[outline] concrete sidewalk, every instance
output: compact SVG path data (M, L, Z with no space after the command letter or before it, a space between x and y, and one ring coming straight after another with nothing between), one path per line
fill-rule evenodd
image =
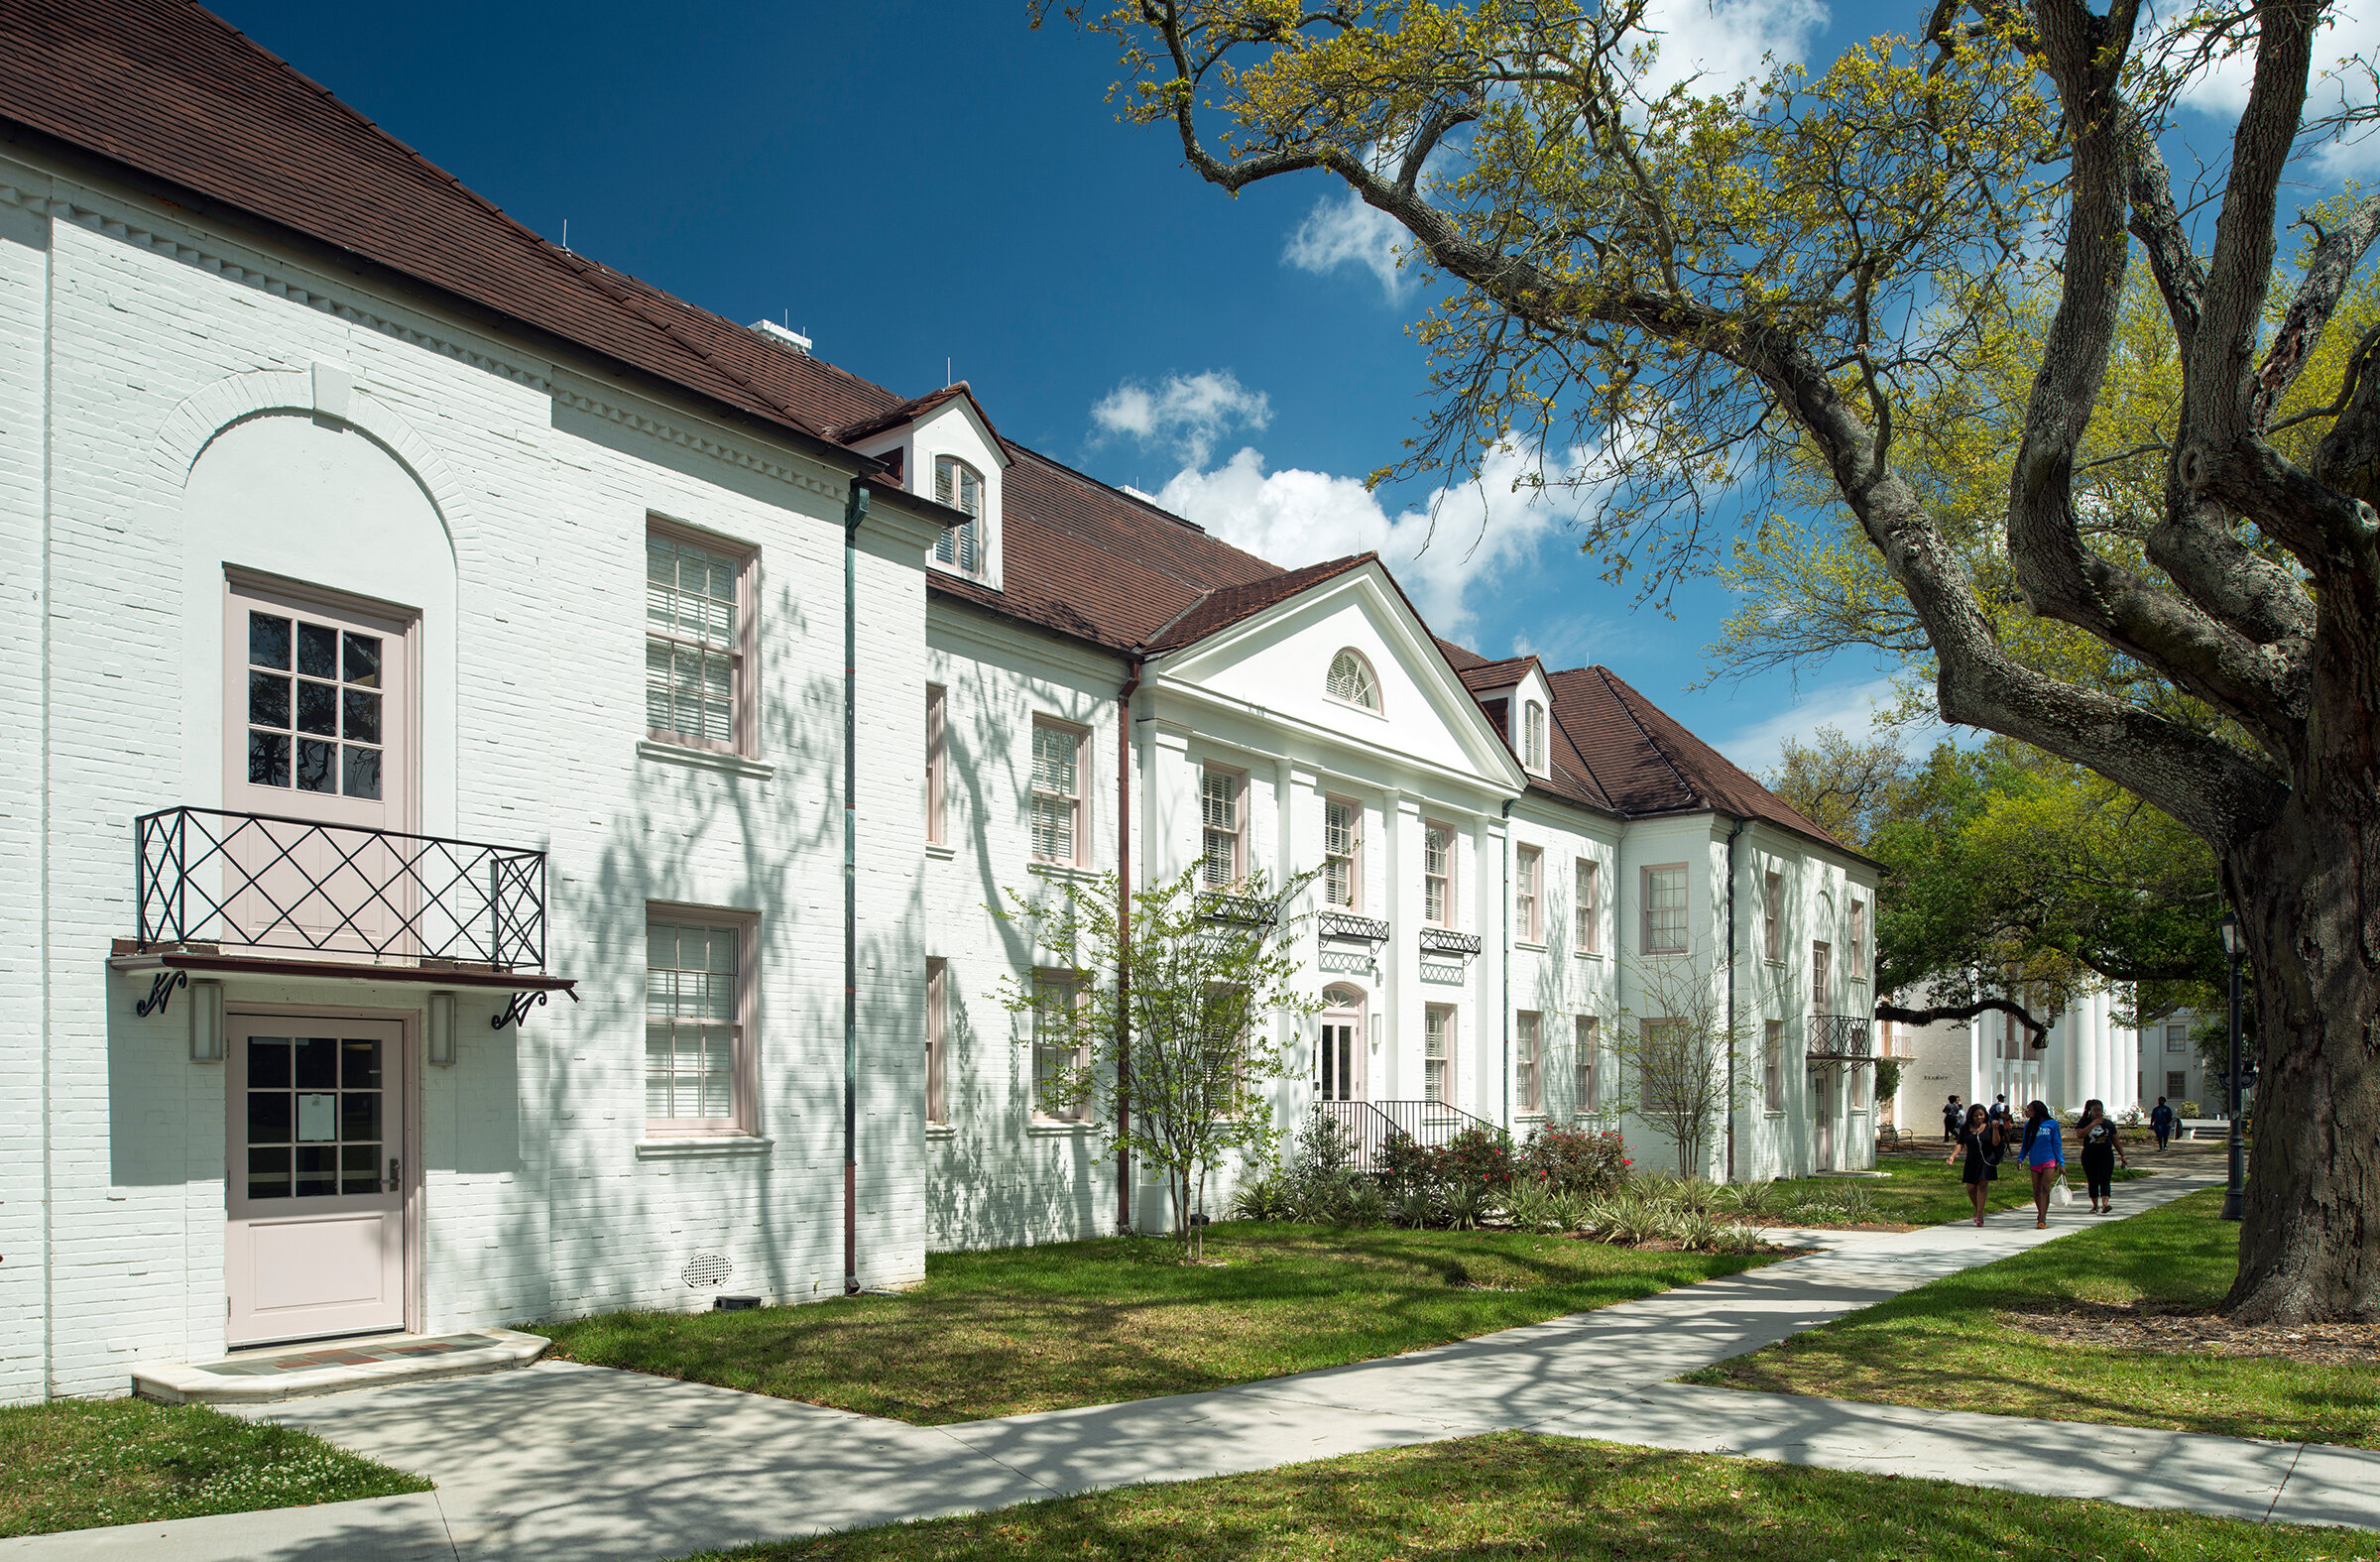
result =
M1515 1428L2234 1515L2380 1527L2380 1453L1956 1413L1679 1385L1665 1380L1785 1337L1949 1273L2089 1227L2089 1216L2064 1216L2040 1234L2026 1213L1904 1234L1811 1233L1827 1252L1656 1296L1417 1353L1203 1393L927 1428L701 1385L558 1362L492 1377L366 1390L249 1412L317 1430L343 1446L436 1481L434 1494L0 1541L0 1557L210 1559L661 1559L701 1549L983 1508L1098 1488L1250 1471L1348 1453ZM2164 1175L2123 1187L2128 1210L2152 1207L2210 1183L2208 1176Z

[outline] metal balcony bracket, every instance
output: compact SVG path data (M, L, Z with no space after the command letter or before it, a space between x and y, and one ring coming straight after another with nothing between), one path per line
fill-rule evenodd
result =
M519 1026L533 1008L545 1005L548 1001L548 991L541 989L514 992L503 1012L491 1018L491 1028L499 1031L510 1025ZM564 987L564 991L575 1004L580 1001L574 989Z
M1481 953L1482 941L1479 935L1438 928L1423 928L1419 935L1419 948L1423 955L1475 956Z
M187 985L187 973L179 969L169 969L157 972L149 997L136 1003L136 1015L144 1019L164 1011L169 1003L174 990Z
M1360 942L1376 945L1388 942L1391 930L1386 922L1338 911L1323 911L1318 918L1318 934L1321 939Z

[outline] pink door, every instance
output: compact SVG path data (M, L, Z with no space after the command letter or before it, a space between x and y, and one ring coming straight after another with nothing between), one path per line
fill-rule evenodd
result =
M397 1022L324 1018L236 1017L230 1026L227 1233L228 1343L238 1345L404 1328L406 1321L402 1027Z
M352 954L414 952L408 926L421 900L406 845L381 841L367 832L414 829L410 624L290 590L242 581L232 584L226 599L225 803L232 813L276 816L270 820L221 822L225 868L223 944Z

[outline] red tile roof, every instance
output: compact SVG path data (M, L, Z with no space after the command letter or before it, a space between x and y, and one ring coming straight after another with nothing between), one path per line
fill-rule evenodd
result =
M0 8L0 127L15 125L311 242L738 414L828 457L873 470L846 442L886 430L968 389L963 383L911 400L543 240L212 14L186 0L17 0ZM1012 462L1005 477L1003 592L934 571L933 591L1127 655L1174 650L1376 558L1372 553L1285 571L1165 511L1006 439ZM1829 837L1605 668L1548 672L1556 710L1551 775L1531 788L1620 815L1716 809L1762 818L1825 843ZM1442 639L1436 646L1472 690L1508 685L1534 659L1488 660Z

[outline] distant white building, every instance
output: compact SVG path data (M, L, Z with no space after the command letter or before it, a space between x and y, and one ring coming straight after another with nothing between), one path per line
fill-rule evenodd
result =
M1893 1119L1905 1131L1923 1135L1938 1132L1941 1110L1950 1095L1987 1105L2003 1094L2016 1112L2037 1098L2061 1114L2079 1111L2086 1099L2098 1098L2112 1116L2149 1105L2157 1092L2143 1094L2147 1068L2144 1033L2115 1022L2122 995L2106 989L2080 997L2055 1019L2041 1046L2032 1045L2027 1030L2011 1016L1991 1011L1971 1020L1893 1027L1895 1053L1904 1059Z

